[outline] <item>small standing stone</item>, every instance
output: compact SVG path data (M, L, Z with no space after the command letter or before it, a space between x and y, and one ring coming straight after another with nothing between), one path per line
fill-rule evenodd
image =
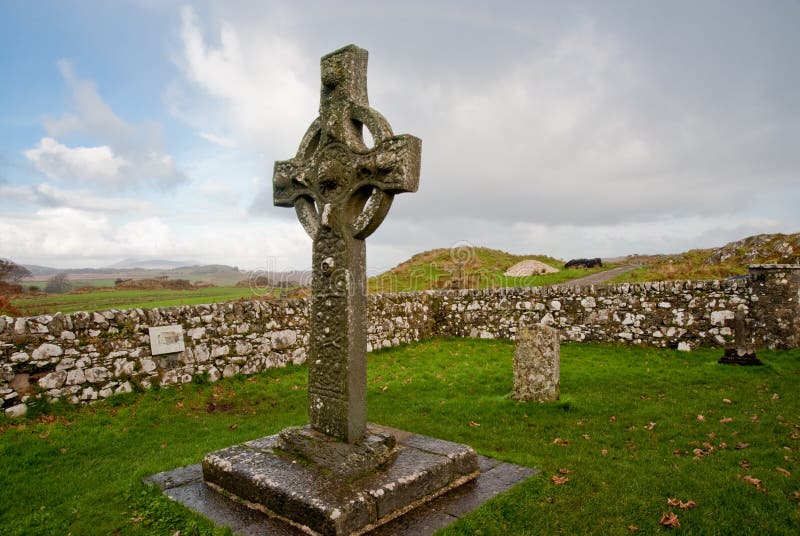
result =
M516 338L516 346L514 360L514 382L512 398L516 400L525 401L552 402L559 399L560 391L560 345L558 331L551 327L540 324L520 326Z
M735 337L734 343L725 345L725 352L723 356L718 362L722 364L755 365L761 365L763 364L756 356L754 344L752 342L752 338L747 328L743 311L737 310L733 319L726 321L726 325L733 329Z

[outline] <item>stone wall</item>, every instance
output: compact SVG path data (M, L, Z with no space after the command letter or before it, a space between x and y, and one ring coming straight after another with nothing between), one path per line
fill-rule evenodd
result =
M0 393L8 410L28 395L43 395L50 399L65 399L74 403L90 401L139 388L149 389L154 382L163 385L190 382L195 375L204 375L211 381L241 373L250 374L269 368L305 362L307 342L307 303L303 300L275 301L255 301L150 309L113 310L101 312L46 315L28 318L0 317ZM148 327L179 324L184 328L185 352L151 356Z
M664 347L687 349L701 345L721 345L729 341L732 334L725 321L733 317L735 309L740 308L748 313L750 305L750 288L747 281L678 281L584 287L553 286L548 287L448 291L441 293L437 309L437 333L451 336L513 339L520 321L547 324L559 329L562 339L576 341L628 342Z
M770 265L750 265L750 284L752 289L753 319L754 328L759 334L765 345L775 348L794 348L800 346L800 265L774 264Z
M27 318L0 317L0 398L7 414L16 415L25 411L24 401L30 397L64 399L74 403L87 402L134 389L188 382L200 374L212 381L237 374L251 374L270 368L305 362L308 342L308 300L250 301L220 304L49 315ZM800 269L779 265L752 267L752 278L728 281L661 282L590 287L552 287L434 291L369 296L368 351L441 336L513 339L520 321L545 323L559 329L562 339L577 341L601 341L643 344L687 350L702 345L720 346L733 338L727 322L738 308L744 311L755 341L773 347L800 347ZM151 356L148 327L175 324L183 326L186 350L181 353Z

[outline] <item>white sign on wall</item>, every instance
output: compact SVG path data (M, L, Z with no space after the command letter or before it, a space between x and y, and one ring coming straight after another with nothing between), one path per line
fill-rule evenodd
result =
M181 352L185 350L183 335L183 329L181 325L150 327L149 333L152 355L160 355L160 354Z

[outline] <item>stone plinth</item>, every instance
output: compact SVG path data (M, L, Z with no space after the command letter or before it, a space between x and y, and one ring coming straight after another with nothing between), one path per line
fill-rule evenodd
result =
M370 424L364 440L351 444L315 437L316 432L301 428L291 433L288 442L286 431L208 454L202 462L204 481L212 488L253 508L275 516L303 529L326 535L339 535L366 532L480 475L476 452L471 447L437 439L407 433ZM364 463L374 452L384 462L376 468ZM287 452L286 447L302 450L303 454Z
M514 382L512 398L523 401L549 402L558 400L560 393L560 345L558 331L548 326L540 324L520 325L517 334L514 361Z
M768 348L793 348L800 347L800 264L761 264L749 266L752 294L753 317L756 319L755 332Z
M755 346L752 341L752 336L749 331L743 310L739 309L735 314L734 318L726 321L726 325L733 328L735 336L735 341L725 345L725 351L723 356L719 361L720 364L748 365L762 365L763 363L756 357Z
M729 344L726 345L723 357L718 360L720 364L751 366L764 365L756 356L754 345L745 345Z

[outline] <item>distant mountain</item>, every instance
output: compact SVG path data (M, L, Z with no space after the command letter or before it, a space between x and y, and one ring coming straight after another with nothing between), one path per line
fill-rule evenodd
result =
M167 270L189 266L196 266L200 263L193 261L178 261L158 259L152 260L145 260L125 259L114 264L108 266L103 269L110 270L122 269L138 269L161 270Z
M63 271L55 268L37 265L23 265L23 267L29 270L32 276L39 277L44 277L54 275Z

